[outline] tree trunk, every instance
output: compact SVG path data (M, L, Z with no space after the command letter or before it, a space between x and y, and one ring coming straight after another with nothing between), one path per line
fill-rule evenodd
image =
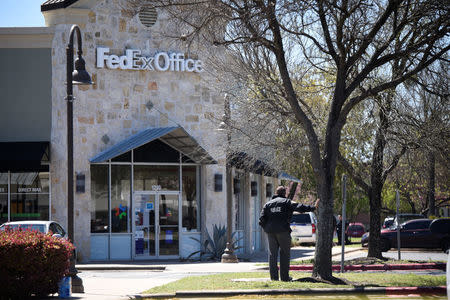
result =
M388 122L386 112L382 109L380 109L380 126L378 127L375 139L375 143L373 153L371 171L371 184L369 197L370 209L370 227L368 251L368 257L382 258L382 253L380 247L381 210L381 194L384 183L383 173L384 159L384 150L386 143L385 133L388 126ZM390 105L386 106L390 108Z
M332 270L332 254L331 250L332 246L333 230L333 218L334 196L333 192L335 172L341 135L341 130L343 126L338 120L341 107L338 103L343 103L345 99L345 77L344 72L340 71L337 77L335 91L333 98L332 105L329 115L322 161L319 181L319 195L321 200L318 215L318 232L315 253L315 258L312 277L319 277L323 279L333 281Z
M427 155L428 161L428 180L427 197L427 201L429 206L428 215L429 216L436 216L435 195L435 156L434 152L430 150Z
M319 193L321 201L318 213L317 234L315 250L314 265L312 276L315 277L319 277L326 280L332 279L332 250L331 252L334 228L333 227L333 192L332 190L333 182L325 182ZM328 174L323 175L329 179L334 177L334 172L328 171Z

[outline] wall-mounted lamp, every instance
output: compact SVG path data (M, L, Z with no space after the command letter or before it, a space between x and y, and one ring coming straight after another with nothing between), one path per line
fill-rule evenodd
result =
M223 182L223 178L222 174L215 174L214 177L214 191L217 192L221 192L222 190Z
M85 191L85 174L81 173L77 173L76 176L76 192L79 193L84 193Z

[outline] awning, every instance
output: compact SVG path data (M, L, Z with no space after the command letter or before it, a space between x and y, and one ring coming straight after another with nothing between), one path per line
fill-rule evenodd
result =
M276 177L279 179L295 182L301 183L301 180L291 175L290 175L283 171L278 172L278 171L262 160L256 159L244 152L235 152L229 156L231 166L251 173L263 175L272 177Z
M293 176L288 174L285 172L279 172L278 175L278 179L286 180L299 183L301 183L303 182L299 179Z
M49 142L0 142L0 171L4 172L7 171L37 171L49 168L45 163L49 163L50 159L49 146Z
M258 174L268 176L273 176L277 174L275 170L266 163L258 159L256 159L244 152L233 152L228 158L231 166L251 173Z
M109 160L152 141L158 139L162 141L191 159L192 160L197 163L206 164L213 164L217 163L197 142L194 138L187 133L182 127L162 127L158 128L150 128L142 131L122 141L98 154L90 159L90 163L101 163Z

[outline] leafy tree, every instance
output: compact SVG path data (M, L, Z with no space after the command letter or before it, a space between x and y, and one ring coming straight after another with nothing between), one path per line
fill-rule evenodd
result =
M318 229L313 276L328 280L335 280L331 271L332 221L334 198L334 179L342 130L351 111L359 104L364 103L378 94L391 89L420 72L449 50L448 37L450 26L450 14L448 6L438 1L424 0L308 0L304 1L274 0L161 0L152 2L158 6L164 7L175 23L169 27L172 36L176 35L193 44L198 39L211 43L211 47L203 42L197 50L210 52L211 67L218 67L215 82L224 80L232 95L259 100L267 106L272 115L278 112L278 117L267 122L267 129L275 128L277 124L293 122L303 129L317 186L317 192L321 200L318 215ZM334 78L333 86L329 87L325 125L321 128L312 109L296 91L294 81L301 79L297 74L298 70L327 73ZM394 73L391 63L400 57L406 60ZM257 92L260 98L248 97L250 92ZM264 118L254 120L265 122Z

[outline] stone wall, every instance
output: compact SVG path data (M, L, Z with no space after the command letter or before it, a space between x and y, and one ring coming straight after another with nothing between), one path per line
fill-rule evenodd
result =
M77 24L81 27L83 42L83 56L86 62L86 68L92 77L95 85L74 87L74 168L75 172L86 174L86 193L75 193L75 240L81 261L89 260L90 214L92 210L90 191L90 158L133 134L149 127L172 126L180 125L191 135L215 158L223 163L222 137L214 130L218 124L210 120L222 116L223 101L219 95L209 89L204 77L206 73L168 72L100 69L96 68L96 47L108 47L113 54L122 55L126 49L141 49L143 55L150 55L160 51L175 52L184 52L186 46L158 35L158 31L165 22L163 15L151 29L143 26L136 15L132 16L122 10L117 1L107 0L101 1L88 12L85 24ZM65 93L66 63L66 49L71 25L60 24L55 26L52 55L52 132L51 136L52 212L53 219L63 222L67 219L66 111ZM225 193L214 193L214 173L219 172L224 174L223 164L205 167L203 177L204 183L202 192L206 227L221 220L225 223Z

